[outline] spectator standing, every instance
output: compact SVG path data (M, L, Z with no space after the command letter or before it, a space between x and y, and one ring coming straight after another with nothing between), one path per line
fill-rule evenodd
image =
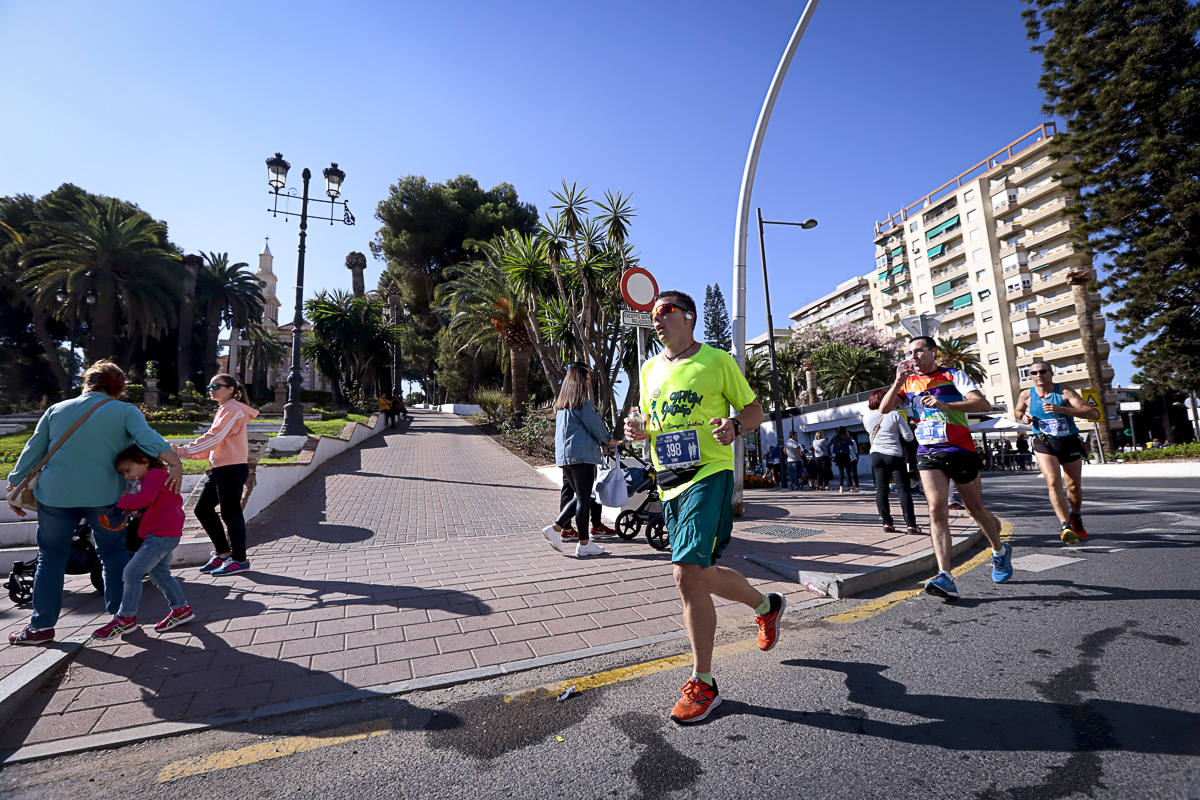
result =
M53 405L43 414L8 478L10 487L19 485L56 445L61 443L41 469L34 493L38 503L37 522L38 563L33 586L33 614L28 626L9 635L9 643L19 645L47 644L54 640L54 628L61 612L64 576L74 531L82 519L91 527L104 573L105 610L115 615L119 609L123 592L122 574L129 559L123 532L108 531L100 523L100 516L119 500L125 483L112 467L117 454L133 443L148 454L154 454L166 464L168 475L165 485L177 491L182 481L182 464L162 436L152 429L137 406L118 401L125 391L126 375L115 363L104 359L93 364L84 374L82 395ZM66 433L87 414L91 415L67 438ZM20 516L25 516L25 510L9 506Z
M791 431L785 443L785 449L787 457L787 485L789 489L796 490L800 489L802 471L804 467L803 460L803 450L799 444L796 431Z
M179 456L194 459L209 458L208 478L195 507L195 514L214 545L210 560L200 568L201 572L221 576L248 570L250 565L246 549L246 533L241 498L248 475L248 423L260 413L246 404L246 393L235 377L223 373L213 376L207 387L211 398L218 403L218 409L209 430L196 440L175 448Z
M824 432L818 431L814 436L812 445L819 471L818 488L827 491L832 474L832 464L830 450L830 442L825 437Z
M385 392L377 398L378 410L385 416L385 424L390 428L394 428L396 419L397 413L394 407L394 401L390 392Z
M854 437L850 437L850 448L849 452L850 458L849 474L853 484L853 492L857 494L860 490L858 468L858 462L860 453L858 441Z
M906 467L906 453L905 442L915 440L915 436L901 413L895 409L895 404L890 408L881 408L881 402L885 394L885 390L876 390L868 399L868 411L863 415L862 422L870 438L870 456L876 495L877 509L883 523L884 532L895 532L890 506L889 481L894 481L899 494L902 513L906 524L907 534L922 534L916 520L913 499Z
M839 494L853 488L853 484L849 474L849 470L851 461L850 450L853 444L845 427L840 427L830 446L830 452L838 469L839 485Z
M602 460L602 446L615 447L620 441L611 436L591 401L591 383L590 370L586 365L576 362L569 366L556 402L556 425L555 436L556 464L562 468L564 477L574 491L576 529L579 533L574 555L581 557L603 554L604 548L592 541L587 533L593 505L592 492L598 466ZM555 526L549 526L543 532L558 549L553 539Z

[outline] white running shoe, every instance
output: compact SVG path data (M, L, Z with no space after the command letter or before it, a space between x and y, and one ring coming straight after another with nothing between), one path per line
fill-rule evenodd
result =
M585 544L576 544L575 553L576 557L590 556L604 554L605 548L590 541Z

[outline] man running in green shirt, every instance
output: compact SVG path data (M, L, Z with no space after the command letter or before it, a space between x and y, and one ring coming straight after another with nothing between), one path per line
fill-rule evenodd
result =
M713 594L755 609L759 648L769 651L778 640L778 623L786 603L783 594L760 594L738 571L715 564L732 535L733 450L730 443L744 430L754 430L763 420L762 408L733 358L727 353L695 341L696 307L692 297L679 291L659 292L651 317L664 351L641 366L640 412L625 422L626 439L650 439L652 458L656 471L670 540L674 577L683 602L684 622L693 652L694 670L670 716L678 724L701 722L721 702L711 664L717 622ZM730 406L741 412L730 418Z

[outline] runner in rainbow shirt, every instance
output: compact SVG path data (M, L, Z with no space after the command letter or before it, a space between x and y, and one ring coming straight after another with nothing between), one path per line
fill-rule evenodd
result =
M1011 546L999 538L1000 523L983 504L977 452L968 429L967 414L990 411L991 406L978 387L962 370L938 366L936 345L931 336L912 338L908 347L909 358L897 366L895 380L881 402L881 407L892 407L897 400L910 402L913 418L917 421L918 465L931 519L930 531L939 573L923 585L927 593L949 599L958 598L958 590L950 572L952 555L949 522L949 484L952 479L968 512L979 526L992 547L992 580L998 583L1007 581L1012 575Z
M1088 406L1075 391L1054 382L1052 365L1044 361L1035 361L1029 369L1035 385L1021 392L1013 414L1017 420L1034 426L1037 432L1033 448L1041 472L1047 485L1051 504L1061 524L1060 539L1065 545L1073 545L1088 538L1081 516L1082 494L1081 478L1083 459L1086 450L1078 434L1075 418L1093 421L1099 420L1099 410ZM1064 496L1064 473L1066 492Z

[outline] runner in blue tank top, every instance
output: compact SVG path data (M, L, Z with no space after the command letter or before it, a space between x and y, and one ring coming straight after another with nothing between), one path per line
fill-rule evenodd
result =
M1037 360L1031 366L1030 373L1035 385L1021 392L1014 415L1018 421L1034 425L1036 433L1032 448L1048 488L1050 500L1061 525L1059 538L1064 544L1073 545L1088 538L1081 516L1082 494L1081 473L1085 448L1080 438L1075 418L1093 421L1099 420L1099 410L1088 406L1075 391L1054 382L1051 364ZM1065 473L1066 497L1063 489Z

